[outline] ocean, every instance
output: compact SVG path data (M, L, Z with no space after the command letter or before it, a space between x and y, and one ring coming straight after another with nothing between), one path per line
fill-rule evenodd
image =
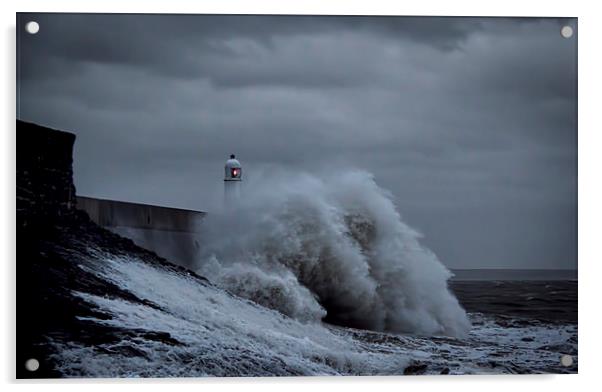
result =
M577 280L577 270L573 269L452 269L453 276L451 280L462 281L472 280L485 281L495 280L514 281L556 281Z

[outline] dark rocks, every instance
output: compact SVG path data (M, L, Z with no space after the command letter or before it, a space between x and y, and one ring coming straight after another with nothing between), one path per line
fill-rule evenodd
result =
M420 375L425 374L426 370L427 370L428 366L427 364L417 362L413 362L413 363L404 369L404 375Z

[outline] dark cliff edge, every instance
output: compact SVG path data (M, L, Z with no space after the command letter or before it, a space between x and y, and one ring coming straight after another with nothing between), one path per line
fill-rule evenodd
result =
M208 284L205 279L182 267L177 266L149 251L137 246L131 241L102 228L91 221L86 213L76 209L75 189L72 177L72 153L76 135L17 120L16 198L17 202L16 226L17 238L17 285L16 378L38 378L61 377L55 367L52 342L72 342L88 346L96 346L119 341L125 336L138 336L172 345L182 344L165 333L151 333L143 330L119 328L86 321L84 317L107 318L111 317L93 308L79 297L72 295L74 291L122 299L155 307L156 305L140 299L86 270L82 264L103 262L99 254L134 257L164 269L196 278L202 284ZM26 370L24 364L30 358L39 360L40 368L34 372Z

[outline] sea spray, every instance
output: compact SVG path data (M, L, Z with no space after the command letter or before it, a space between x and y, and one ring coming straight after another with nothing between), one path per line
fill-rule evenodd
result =
M246 183L239 203L228 205L209 214L203 225L203 255L197 263L199 272L215 283L233 293L302 321L318 321L324 319L332 323L357 328L429 335L434 334L465 336L470 326L466 314L448 288L447 282L451 275L432 252L420 245L418 233L403 222L388 192L377 185L372 175L364 171L348 170L321 177L300 173L272 173L268 176L258 176Z

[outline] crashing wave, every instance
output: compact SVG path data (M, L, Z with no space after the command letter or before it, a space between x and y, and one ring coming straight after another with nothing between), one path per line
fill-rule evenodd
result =
M361 171L349 171L322 179L308 174L297 174L293 182L289 173L254 180L246 184L240 204L225 206L221 211L209 215L204 225L203 243L207 244L202 258L198 263L198 271L215 283L235 294L302 321L325 320L332 323L357 328L419 334L445 334L455 336L465 336L470 326L467 315L448 288L447 282L451 275L432 252L420 245L419 234L403 222L388 192L377 186L371 174Z

